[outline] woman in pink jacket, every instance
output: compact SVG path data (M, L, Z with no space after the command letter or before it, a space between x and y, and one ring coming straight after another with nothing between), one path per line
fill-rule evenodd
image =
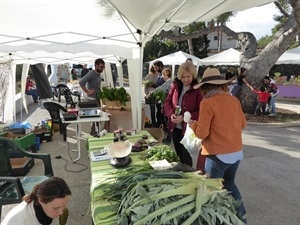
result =
M192 159L189 153L185 148L180 142L185 134L186 124L183 120L183 114L187 111L191 113L191 117L193 120L197 120L199 115L199 107L202 97L199 91L194 89L194 85L198 84L196 68L192 62L186 62L181 64L178 71L177 77L172 83L168 94L165 100L164 104L164 108L165 114L168 119L168 127L172 135L173 142L176 152L180 159L181 163L188 164L186 165L192 166ZM181 111L175 113L176 107L180 107Z

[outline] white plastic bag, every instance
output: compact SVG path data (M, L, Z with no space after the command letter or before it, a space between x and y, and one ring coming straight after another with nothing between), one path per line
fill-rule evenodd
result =
M186 130L183 138L180 142L188 151L192 158L193 162L193 168L196 168L198 159L199 152L201 148L201 139L197 138L193 131L187 123L187 125Z
M191 126L187 125L185 133L183 139L179 142L184 145L184 146L188 151L191 155L194 155L197 154L197 156L201 147L201 139L197 138L193 131L190 127Z

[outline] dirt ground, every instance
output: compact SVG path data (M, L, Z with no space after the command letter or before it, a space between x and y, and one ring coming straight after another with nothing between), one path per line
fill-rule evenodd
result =
M246 114L246 118L248 122L252 122L267 123L285 122L296 121L300 121L300 115L293 111L286 109L281 108L277 108L277 115L272 117L268 116L263 117L261 116L253 116L255 115Z

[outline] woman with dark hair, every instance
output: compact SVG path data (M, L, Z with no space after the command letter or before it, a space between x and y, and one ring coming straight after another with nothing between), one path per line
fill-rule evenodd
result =
M31 77L29 76L28 76L26 81L25 94L27 95L31 95L34 101L34 103L38 103L38 95L36 87L33 82Z
M271 95L268 100L268 105L270 113L269 116L276 116L276 98L279 92L279 90L275 83L275 81L268 76L265 76L263 79L263 83L269 94Z
M199 91L194 89L194 85L198 84L197 76L197 72L195 67L193 63L189 62L184 62L186 63L181 64L178 70L177 78L172 82L170 89L164 103L164 110L166 115L168 119L168 128L171 133L173 142L176 152L180 159L181 163L191 166L193 166L193 161L188 151L180 142L184 136L187 124L183 121L183 116L185 112L190 112L192 120L197 120L199 115L199 107L202 97ZM176 108L180 108L181 110L176 110Z
M3 220L2 225L50 225L53 219L55 219L59 217L67 212L66 206L70 199L71 192L68 186L65 181L61 178L57 177L52 177L35 186L30 194L24 196L23 201L11 210ZM64 223L59 224L65 224L67 218L64 218Z
M204 71L203 78L199 84L194 87L199 88L203 96L203 99L200 104L200 109L198 121L188 121L188 123L198 138L202 139L202 149L201 154L206 155L205 169L206 173L212 178L223 178L224 182L224 188L228 190L235 199L241 201L241 203L237 210L238 216L246 223L246 213L239 190L235 183L235 176L241 160L243 158L242 131L246 126L246 121L245 116L242 110L241 105L238 99L230 95L228 91L228 83L231 81L222 79L220 72L214 68L210 68Z
M247 74L247 73L246 69L242 67L242 68L239 69L238 75L236 79L236 83L233 86L231 90L231 93L232 95L237 97L241 89L243 83L245 83L250 89L251 87L251 86L248 82L246 78Z
M73 81L78 79L77 75L76 70L74 67L71 71L71 76Z

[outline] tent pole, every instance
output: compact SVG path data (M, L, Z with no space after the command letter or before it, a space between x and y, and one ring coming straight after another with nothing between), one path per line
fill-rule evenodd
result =
M21 95L21 97L20 101L21 99L20 104L20 121L23 122L22 112L23 110L23 99Z

